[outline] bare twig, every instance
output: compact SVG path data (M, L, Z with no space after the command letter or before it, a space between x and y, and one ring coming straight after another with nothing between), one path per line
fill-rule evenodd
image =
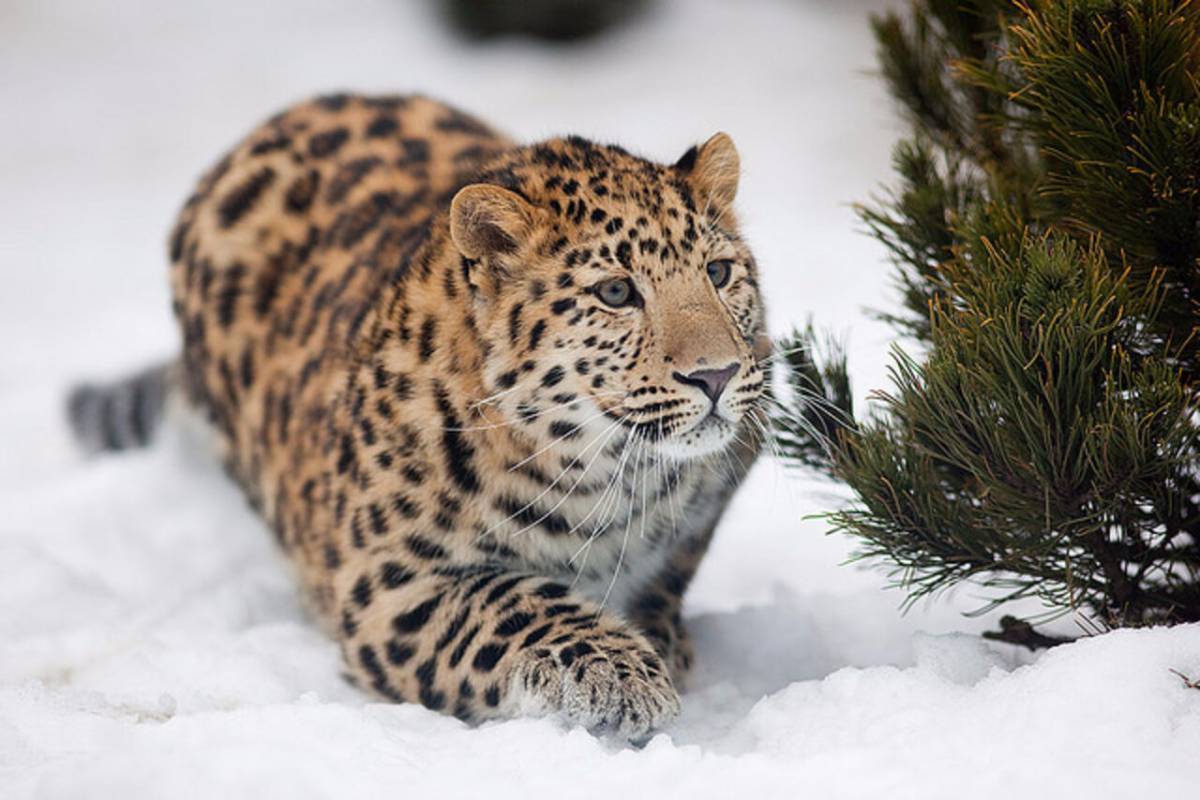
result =
M1052 636L1040 633L1028 622L1006 614L1000 621L1000 631L987 631L982 634L984 638L995 641L999 641L1026 647L1031 650L1045 649L1074 641L1072 638Z
M1200 679L1192 679L1180 671L1169 667L1169 671L1179 677L1187 688L1200 690Z

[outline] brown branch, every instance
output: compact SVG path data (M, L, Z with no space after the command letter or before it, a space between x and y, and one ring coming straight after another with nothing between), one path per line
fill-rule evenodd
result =
M1170 667L1168 671L1179 677L1187 688L1200 690L1200 679L1192 679L1183 673Z
M1072 638L1052 636L1040 633L1028 622L1009 615L1001 617L1000 624L1001 631L986 631L982 634L984 638L994 641L999 641L1026 647L1031 650L1045 649L1074 641Z

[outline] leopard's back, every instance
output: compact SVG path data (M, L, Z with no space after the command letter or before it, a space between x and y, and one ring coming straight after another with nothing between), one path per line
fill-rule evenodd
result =
M352 353L348 349L375 315L383 288L400 282L433 217L482 162L513 145L506 138L459 110L422 96L330 95L289 108L252 132L205 175L184 208L170 238L171 280L175 312L184 332L183 379L188 396L206 412L221 437L228 468L289 550L296 537L320 524L321 505L314 495L327 487L295 485L315 479L305 467L331 446L329 418L334 397L342 390ZM301 494L312 502L305 509L288 500Z

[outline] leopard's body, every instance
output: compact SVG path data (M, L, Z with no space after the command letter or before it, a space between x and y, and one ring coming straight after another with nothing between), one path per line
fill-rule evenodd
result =
M519 713L561 713L575 722L636 737L669 721L678 710L676 689L691 661L679 605L718 519L758 449L751 418L763 387L763 313L753 263L730 208L737 181L737 153L722 134L667 167L575 137L521 147L471 117L425 97L330 96L293 107L253 132L203 178L171 234L172 291L185 345L179 373L187 396L207 412L221 439L228 467L295 565L313 610L342 645L349 673L359 685L385 698L415 702L473 721ZM609 305L627 287L637 300ZM727 365L722 387L705 382Z

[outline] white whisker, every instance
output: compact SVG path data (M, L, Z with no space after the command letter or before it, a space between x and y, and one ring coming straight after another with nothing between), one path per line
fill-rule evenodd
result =
M603 436L605 437L605 445L601 447L588 463L580 475L563 496L539 518L525 527L511 534L510 538L521 534L533 528L551 515L569 499L584 479L591 467L604 453L608 441L620 424L620 420L616 420L597 437L570 463L577 464L584 452ZM566 473L565 469L546 489L517 512L507 519L511 519L529 509L556 485Z
M511 472L523 466L561 442L574 435L573 431L556 438L544 446L523 459L511 465L507 470ZM608 413L607 411L602 410L582 421L575 427L579 428Z
M613 576L608 585L599 605L598 613L605 608L608 599L618 579L628 544L630 530L632 526L633 516L630 512L624 531L616 565L613 572ZM639 441L639 450L638 461L634 471L633 486L636 487L639 473L642 463L642 457L645 447L644 443Z
M626 394L625 390L616 390L610 392L598 393L584 397L577 397L573 400L557 404L540 410L533 414L524 416L517 420L509 419L499 422L476 426L455 428L449 427L442 429L459 432L469 432L496 429L505 427L514 426L519 423L539 418L549 413L576 405L592 397L602 397Z

